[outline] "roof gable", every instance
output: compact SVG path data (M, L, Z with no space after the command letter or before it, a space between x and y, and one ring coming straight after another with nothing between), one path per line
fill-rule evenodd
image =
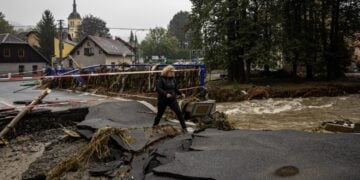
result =
M8 33L4 34L0 34L0 45L5 44L16 44L28 46L34 51L35 51L35 53L39 55L45 62L50 63L48 59L41 54L38 50L31 46L25 41L21 39L20 38L15 36Z
M108 54L111 55L121 55L125 54L129 55L133 55L133 53L129 48L129 47L122 42L118 40L114 40L109 38L104 38L96 36L89 36L91 40L95 42L100 48Z
M114 40L109 38L105 38L96 36L91 36L89 35L80 42L70 53L71 54L72 54L79 48L88 40L92 41L93 42L108 55L123 56L123 54L130 55L134 55L133 51L128 46L128 45L119 40Z
M0 44L6 44L4 43L13 44L26 44L28 43L23 40L15 36L8 33L4 34L0 34Z

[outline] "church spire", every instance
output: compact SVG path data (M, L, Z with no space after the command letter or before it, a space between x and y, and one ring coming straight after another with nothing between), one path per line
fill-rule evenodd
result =
M77 12L76 5L76 0L74 0L73 3L73 12Z
M69 15L68 19L81 19L81 17L79 13L77 11L77 7L76 0L73 0L73 10L71 14Z

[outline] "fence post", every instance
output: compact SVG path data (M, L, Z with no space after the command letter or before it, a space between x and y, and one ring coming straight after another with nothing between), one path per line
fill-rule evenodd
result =
M149 70L150 74L149 72L148 83L148 91L150 94L151 90L151 74L152 76L151 70L151 66L149 66Z
M206 70L204 65L200 65L200 86L203 87L204 87L206 82L205 83L206 79Z

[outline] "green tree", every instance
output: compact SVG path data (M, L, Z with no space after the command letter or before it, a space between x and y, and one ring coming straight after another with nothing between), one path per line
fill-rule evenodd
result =
M348 43L348 39L355 39L354 34L360 30L360 2L356 0L323 0L324 15L323 26L327 27L326 26L330 18L330 28L324 28L323 32L324 42L323 40L324 54L324 58L326 62L327 68L327 77L331 80L343 75L344 69L350 62L351 55L350 50Z
M134 43L135 42L135 38L132 30L130 34L129 41L130 43Z
M200 0L191 0L192 4L193 4L192 11L189 17L189 22L188 27L191 32L192 36L190 44L192 49L203 49L205 52L205 62L206 66L210 69L221 68L227 68L227 64L226 48L224 45L225 37L225 33L223 28L225 16L224 13L223 3L215 0L210 0L206 1Z
M13 26L10 25L8 21L5 20L5 16L1 11L0 14L0 34L3 33L13 33L14 31Z
M159 57L164 56L167 58L172 59L176 57L176 55L178 48L178 41L176 37L172 36L168 33L166 29L159 27L158 27L154 29L151 29L144 39L141 44L141 48L144 57L148 57L149 58L153 56L157 56Z
M283 51L286 61L292 63L293 67L293 75L296 75L297 66L302 66L306 67L306 74L308 79L312 79L314 74L326 72L328 79L334 79L343 75L345 68L350 63L351 54L348 41L354 37L354 33L359 30L359 22L360 5L358 1L321 0L323 1L311 0L300 1L290 0L285 0L282 7L283 15Z
M106 22L103 20L99 18L92 15L86 15L83 19L81 24L79 28L79 38L82 39L89 35L91 35L103 37L109 37L110 35L109 30L106 26Z
M138 38L136 34L135 36L135 39L134 40L135 44L140 44L138 42Z
M341 76L351 57L349 45L354 38L354 33L360 30L360 2L355 0L305 0L301 1L293 0L270 0L266 1L256 0L226 0L222 1L210 0L191 0L193 5L188 26L192 32L191 47L205 50L205 63L209 68L227 68L230 80L238 82L245 82L249 80L251 66L273 65L282 63L284 59L286 63L292 65L293 78L297 76L298 67L306 67L307 78L311 79L315 74L327 72L329 80Z
M193 46L203 47L201 48L205 50L205 63L210 66L210 70L218 65L225 67L228 71L230 81L243 82L247 82L247 77L245 71L244 55L249 42L247 39L254 32L250 32L250 22L248 16L248 11L249 2L245 0L240 1L236 0L217 1L215 0L204 1L198 0L192 0L193 4L193 9L190 22L194 36L193 41Z
M186 27L187 23L188 25L189 15L190 13L185 11L181 11L176 14L173 17L168 26L168 30L170 34L176 37L180 43L180 46L184 48L185 47L186 47L189 41L188 38L188 33Z
M56 27L54 18L52 14L49 10L45 10L40 21L37 25L35 30L39 39L40 51L49 61L54 54L54 39L56 32Z

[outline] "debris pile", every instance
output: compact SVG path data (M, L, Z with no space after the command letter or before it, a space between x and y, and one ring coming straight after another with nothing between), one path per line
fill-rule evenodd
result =
M51 81L51 88L74 89L87 90L93 90L100 94L111 95L112 93L123 94L146 94L144 93L155 95L156 82L160 73L153 73L149 74L145 73L139 74L130 74L107 76L86 77L66 78L58 78ZM177 72L176 76L176 80L178 84L178 88L198 87L200 82L198 71L185 71L183 72ZM115 72L123 72L119 70L115 70L107 69L100 73ZM126 72L137 71L138 69L134 68L126 71ZM50 83L47 79L42 86L46 86Z
M249 87L249 85L235 86L229 86L225 83L219 83L209 82L207 86L209 93L210 98L215 100L218 102L237 102L247 100L255 99L278 98L294 98L325 97L329 97L342 96L348 94L358 94L360 89L359 83L347 84L345 82L334 84L326 84L321 82L314 84L289 84L288 86L279 84L280 85L274 84L270 87L266 86L255 86Z
M270 87L256 86L252 86L254 87L249 88L246 93L245 98L246 100L250 100L256 98L265 98L267 99L271 97L272 91Z
M334 132L351 133L360 133L360 124L358 124L354 123L347 119L344 119L340 120L336 120L332 122L326 122L322 123L321 129L322 128L328 131Z
M49 171L47 175L47 179L52 179L60 177L64 173L71 171L76 171L80 168L82 168L88 164L90 160L106 161L107 160L106 164L116 164L115 168L117 168L123 163L119 161L123 160L125 159L118 159L119 155L111 158L113 152L110 147L111 136L116 136L121 139L124 144L129 146L132 140L132 138L127 134L127 130L123 129L109 128L104 128L98 130L93 136L89 144L82 148L77 155L71 156L62 161ZM94 173L94 171L91 172Z

